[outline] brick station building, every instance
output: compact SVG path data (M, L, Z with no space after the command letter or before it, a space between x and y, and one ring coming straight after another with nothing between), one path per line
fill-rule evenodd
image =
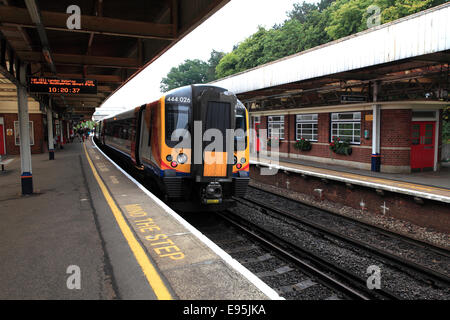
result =
M254 68L211 83L226 88L236 94L249 110L251 129L267 129L267 133L259 133L251 137L252 151L272 151L266 140L280 139L279 157L312 161L329 165L341 165L354 168L393 173L407 173L415 171L439 170L442 150L442 114L450 99L450 25L447 20L450 15L450 2L441 5L290 56ZM352 153L348 155L335 153L329 149L334 137L349 141ZM300 151L295 148L296 141L302 138L309 140L312 145L311 151Z
M20 155L20 139L18 117L18 104L16 99L11 101L0 101L0 155ZM40 108L40 104L31 98L29 98L28 102L30 129L30 145L32 154L36 154L43 153L48 151L47 124L47 117L46 113L42 112ZM53 128L53 135L59 140L58 132L60 132L60 127L62 128L63 138L63 144L67 143L69 135L70 122L62 119L58 119L58 115L54 113Z
M279 140L279 157L306 160L332 165L336 164L360 169L371 170L373 129L372 104L345 105L272 111L251 112L251 124L254 129L266 129L267 137L253 137L252 144L255 152L259 145L259 151L271 150L265 141L273 136L270 130L277 129L281 132L276 136ZM381 172L400 173L407 173L417 170L438 170L442 146L442 109L446 104L441 102L407 101L392 103L381 103L381 121L380 140ZM334 136L349 140L352 151L350 155L337 154L330 150L329 146ZM302 138L309 140L313 146L310 151L301 151L295 147L295 143Z
M18 118L18 105L17 101L0 101L0 155L16 155L20 154L20 140ZM29 98L28 104L29 110L30 132L30 141L32 154L41 153L45 152L47 150L44 139L46 126L45 115L39 110L39 103Z

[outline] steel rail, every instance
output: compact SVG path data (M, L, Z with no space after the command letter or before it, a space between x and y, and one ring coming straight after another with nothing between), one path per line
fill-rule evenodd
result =
M258 240L271 249L287 258L302 267L301 271L320 280L326 286L339 291L354 299L363 300L369 300L375 298L381 298L391 300L397 300L401 298L385 290L372 290L367 288L366 281L342 268L335 265L329 262L309 251L286 241L279 236L256 225L240 217L228 210L226 216L222 213L218 213L221 217L230 223ZM312 261L312 264L307 261Z
M432 251L436 253L445 257L450 258L450 251L448 250L423 241L417 240L412 238L395 232L380 228L380 227L361 221L350 218L322 208L318 208L301 202L297 200L290 198L284 195L277 194L273 194L274 196L286 199L300 205L309 207L316 210L320 210L336 217L343 220L349 221L363 228L382 234L391 238L394 238L422 248L428 250ZM267 193L271 193L267 191L258 187L249 185L248 188L252 188Z
M380 257L388 260L392 264L397 267L403 268L407 268L416 272L417 272L436 283L444 283L446 286L450 285L450 278L446 275L414 262L403 258L379 248L337 232L333 230L292 213L275 207L258 200L246 198L242 199L234 199L245 205L245 200L246 201L266 210L266 213L270 214L267 210L274 212L279 215L289 218L297 222L324 233L331 235L336 238Z

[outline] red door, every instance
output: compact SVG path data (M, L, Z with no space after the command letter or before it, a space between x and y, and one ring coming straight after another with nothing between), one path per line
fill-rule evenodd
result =
M260 151L260 147L259 130L260 124L259 122L255 122L254 127L256 138L255 136L256 148L256 152L259 152Z
M4 145L5 140L4 133L4 128L3 124L0 124L0 155L2 155L6 153L5 148L5 143Z
M435 146L435 122L412 122L411 139L411 167L412 171L433 170L434 166Z

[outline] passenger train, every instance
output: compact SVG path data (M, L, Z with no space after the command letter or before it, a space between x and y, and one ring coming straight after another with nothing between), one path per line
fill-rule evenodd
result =
M248 132L249 120L248 111L235 95L223 88L209 85L190 85L173 90L155 101L102 120L97 125L94 139L99 146L112 152L124 162L142 174L144 178L155 186L169 202L181 204L184 209L188 203L210 208L222 208L233 204L232 196L244 196L249 180L249 145Z

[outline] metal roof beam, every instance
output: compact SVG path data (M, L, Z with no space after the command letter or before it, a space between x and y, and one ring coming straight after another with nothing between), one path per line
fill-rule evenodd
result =
M86 65L98 67L115 68L122 68L137 69L141 66L139 62L135 59L131 58L113 57L95 56L91 56L71 54L53 54L52 56L53 60L56 65ZM42 62L46 61L44 56L39 52L33 52L21 51L17 53L24 61L33 62Z
M81 29L68 29L66 24L69 14L47 11L41 11L41 20L46 29L69 32L76 32L100 34L118 36L141 38L174 40L173 29L173 24L163 24L110 18L106 17L81 15ZM22 27L36 27L27 10L19 7L7 6L0 6L0 14L3 25L12 25Z

